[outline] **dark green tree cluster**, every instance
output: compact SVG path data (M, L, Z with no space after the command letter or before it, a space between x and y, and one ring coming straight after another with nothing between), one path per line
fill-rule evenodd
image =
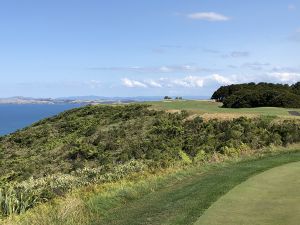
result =
M283 84L261 83L256 84L254 83L239 84L235 84L227 86L221 86L218 90L214 92L211 98L215 100L223 103L223 107L228 108L240 108L263 107L275 107L296 108L300 108L300 82L292 85Z
M101 166L108 171L117 165L123 164L133 160L142 160L150 162L152 166L167 166L181 159L184 153L192 160L200 154L210 154L214 152L225 153L230 149L239 149L246 146L255 149L271 145L283 145L300 141L300 123L296 121L273 122L268 118L261 118L253 119L241 118L230 121L220 121L216 120L204 121L199 117L192 119L188 118L187 112L173 113L151 110L145 105L132 104L124 106L88 106L68 111L54 117L40 121L32 126L12 134L0 138L0 183L16 180L18 181L26 179L32 176L41 177L51 174L62 173L66 174L81 168L95 168Z

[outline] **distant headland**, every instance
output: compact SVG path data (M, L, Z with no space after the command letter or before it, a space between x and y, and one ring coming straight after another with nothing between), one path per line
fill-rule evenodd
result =
M124 97L110 97L96 96L90 95L92 96L73 96L69 97L51 98L35 98L31 97L17 96L5 98L0 98L0 104L85 104L83 105L90 104L103 104L126 103L136 102L149 101L158 101L162 100L165 96L146 96ZM187 99L193 100L204 99L209 99L209 97L205 96L185 96L182 98Z

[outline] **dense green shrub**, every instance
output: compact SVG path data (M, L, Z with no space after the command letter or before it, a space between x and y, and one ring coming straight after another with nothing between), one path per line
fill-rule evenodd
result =
M150 110L148 106L132 104L124 106L89 106L65 112L55 117L38 122L32 126L0 139L0 181L22 181L32 176L38 178L57 173L67 173L87 167L92 168L103 166L108 169L116 165L123 164L131 160L152 160L167 166L182 158L179 153L181 149L193 159L202 150L207 153L216 151L223 152L224 147L237 148L243 144L253 148L258 148L272 144L288 144L299 140L299 123L294 121L288 121L281 123L274 123L271 118L264 118L254 119L240 118L229 121L223 121L213 120L204 122L200 117L188 119L186 112L172 113Z
M152 169L171 166L176 162L180 161L186 164L207 160L216 153L231 156L237 156L245 150L254 149L276 145L285 145L300 141L300 121L289 121L276 122L273 117L264 117L251 119L243 117L226 121L211 120L206 122L201 117L189 118L187 112L173 113L150 110L148 106L132 104L124 106L89 106L65 112L55 117L43 120L27 128L7 136L0 138L0 214L7 215L14 213L20 213L37 204L63 194L74 188L96 183L100 183L118 180L132 173Z
M268 106L276 107L295 108L300 108L300 82L299 82L291 86L287 85L267 83L261 83L255 84L256 83L241 84L236 84L227 86L223 86L213 93L212 98L218 101L223 102L223 107L230 108L244 108Z

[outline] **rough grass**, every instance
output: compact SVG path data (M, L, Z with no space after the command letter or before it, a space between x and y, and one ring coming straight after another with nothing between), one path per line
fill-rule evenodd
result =
M291 163L278 167L272 169L251 178L233 189L210 207L205 213L194 225L230 225L234 224L253 225L280 225L285 224L294 225L298 225L300 220L300 216L299 212L300 208L300 197L299 193L300 187L300 162Z
M191 112L191 113L203 115L204 118L211 119L218 118L229 119L236 118L241 116L245 116L252 117L261 115L268 116L277 116L285 118L293 118L300 119L300 116L294 116L290 115L289 111L293 111L300 112L300 110L291 109L274 107L245 108L236 109L232 108L221 108L222 103L220 103L208 100L207 101L203 100L175 100L173 101L167 101L147 102L147 104L151 104L153 108L163 110L186 110Z
M167 224L171 225L182 224L182 225L193 224L210 206L213 203L230 190L237 185L243 182L254 175L269 169L283 164L300 160L300 151L292 153L277 155L254 160L248 160L224 167L216 168L204 173L196 173L192 176L185 179L175 184L166 187L156 192L151 193L122 207L109 211L107 215L100 220L92 224L136 225L147 224L151 225L158 224Z
M82 189L71 195L63 199L59 199L54 202L36 208L20 216L6 220L1 224L20 225L25 225L34 224L39 225L48 224L59 225L66 224L70 225L81 224L87 225L116 224L128 224L132 225L139 224L192 224L216 201L234 187L254 175L269 169L283 164L300 160L300 155L299 146L289 148L289 152L275 153L269 153L264 156L251 156L250 158L235 162L231 161L222 163L210 164L198 167L191 167L183 169L171 169L153 174L149 174L137 175L130 180L125 180L120 182L87 188Z

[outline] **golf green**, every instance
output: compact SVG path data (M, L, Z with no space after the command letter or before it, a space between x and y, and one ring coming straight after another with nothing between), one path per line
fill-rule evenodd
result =
M234 188L212 205L199 219L194 225L300 225L300 162L286 164L269 170L268 170L253 177L242 183Z

